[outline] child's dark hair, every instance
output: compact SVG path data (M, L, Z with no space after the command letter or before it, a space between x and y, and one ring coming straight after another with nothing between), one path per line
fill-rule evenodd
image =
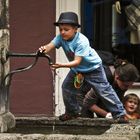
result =
M140 107L140 98L134 93L130 93L126 95L125 95L123 99L123 104L126 104L124 103L130 99L133 99L137 101L138 101L138 107L136 111L137 112L139 113Z
M128 60L117 59L114 64L115 70L115 71L118 75L120 80L126 82L134 82L139 80L139 73L137 68L132 64L127 61Z

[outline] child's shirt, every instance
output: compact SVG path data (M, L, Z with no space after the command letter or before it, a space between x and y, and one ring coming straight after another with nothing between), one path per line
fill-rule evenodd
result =
M89 72L93 70L98 68L102 62L102 61L96 51L92 48L91 47L88 40L82 33L78 32L74 35L76 36L70 41L67 41L62 39L61 35L57 35L52 41L52 43L56 46L54 47L58 48L62 47L69 61L73 61L75 56L80 56L82 57L82 61L77 67L73 68L72 69L77 72Z
M128 114L127 113L126 118L131 120L140 119L140 114L136 113L132 113L134 114L129 115L131 114Z

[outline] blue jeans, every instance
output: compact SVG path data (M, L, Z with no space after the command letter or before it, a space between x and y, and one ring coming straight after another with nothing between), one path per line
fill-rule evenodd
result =
M121 102L118 97L116 93L112 87L107 80L106 75L102 66L102 64L100 67L90 72L84 73L83 74L85 79L83 80L89 84L91 88L93 88L102 101L105 105L107 109L111 112L114 118L118 117L125 114L126 113L122 103ZM73 83L75 74L71 69L70 71L66 77L62 85L63 98L66 109L66 112L72 114L79 113L80 111L79 106L77 101L76 96L80 91L80 89L77 89L75 88Z

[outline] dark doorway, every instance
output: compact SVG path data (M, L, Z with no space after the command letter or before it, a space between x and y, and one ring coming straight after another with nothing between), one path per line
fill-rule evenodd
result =
M55 27L52 25L55 20L55 13L56 5L55 1L49 0L40 0L42 1L34 0L10 0L10 7L9 11L10 15L10 51L15 52L27 53L36 52L41 45L48 42L54 37L55 33ZM17 116L21 115L24 116L34 116L38 115L53 116L54 110L54 106L53 95L54 91L52 74L50 68L46 59L41 58L33 69L22 73L15 74L13 77L11 86L10 91L10 111ZM10 58L11 70L21 67L27 66L33 62L33 58ZM55 51L50 54L54 61L55 55Z
M82 3L82 9L81 11L83 16L82 21L82 31L89 39L92 47L96 49L96 50L100 50L111 51L112 35L112 2L109 0L105 1L99 0L83 0Z
M114 27L114 25L112 23L112 16L114 16L113 10L112 8L113 2L110 0L105 0L107 1L101 0L83 0L81 3L81 11L82 19L81 24L82 22L82 28L81 30L83 34L87 36L89 40L92 47L97 50L107 51L111 52L116 56L123 59L127 59L127 60L135 65L138 69L140 72L140 65L139 60L140 62L140 57L138 57L138 55L140 52L140 44L134 45L130 44L129 37L130 31L129 33L126 19L126 16L124 12L124 10L122 10L121 18L118 22L117 20L117 25L120 27ZM112 34L112 29L115 29L113 28L119 29L115 34ZM114 48L114 35L115 35L116 42L115 43L117 44Z

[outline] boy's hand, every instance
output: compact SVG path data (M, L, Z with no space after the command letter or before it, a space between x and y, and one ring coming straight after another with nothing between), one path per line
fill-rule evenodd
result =
M46 49L46 47L45 46L41 46L39 49L40 53L43 53Z
M63 64L61 63L54 63L56 64L52 64L51 67L53 69L55 69L63 67Z
M39 48L40 53L47 53L51 51L53 49L55 49L55 47L53 43L49 43L49 44L44 45Z

